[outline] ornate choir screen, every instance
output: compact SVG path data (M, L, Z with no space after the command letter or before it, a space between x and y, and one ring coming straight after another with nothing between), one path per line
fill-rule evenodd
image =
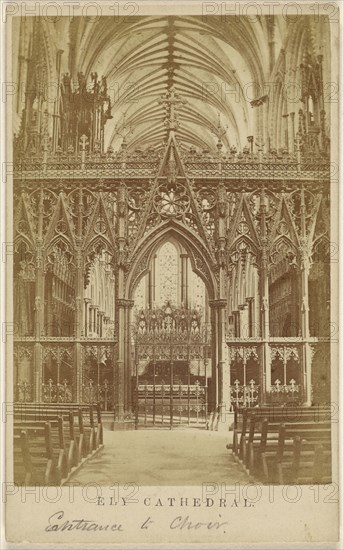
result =
M330 275L337 252L330 235L330 181L335 167L330 164L329 120L324 82L330 82L329 22L327 17L301 17L289 25L276 16L263 20L261 33L248 20L240 31L232 33L214 17L206 25L200 18L190 17L187 24L179 17L136 19L118 33L132 50L126 62L126 47L116 47L117 35L112 18L92 25L92 33L100 32L99 49L111 44L118 66L129 68L141 44L137 27L149 28L144 64L148 74L134 73L143 86L125 91L127 72L123 78L123 97L109 97L115 71L104 62L102 78L92 70L95 42L77 18L60 23L58 31L46 21L27 18L13 31L21 86L31 91L25 95L25 108L14 105L17 134L14 139L14 382L16 399L23 401L99 401L121 421L135 414L138 422L169 424L197 421L218 407L247 406L270 402L322 403L330 401L330 343L337 337L331 324ZM243 89L246 77L257 83L268 77L277 86L249 101L240 92L238 105L228 93L225 101L211 93L197 95L208 72L214 80ZM76 47L56 47L63 35L66 43L83 33L86 53L80 56ZM287 74L292 74L299 93L293 102L284 93ZM45 92L54 81L59 82L57 101L49 102ZM193 45L195 32L203 34L196 55ZM248 33L258 41L250 52L251 41L239 41ZM185 39L190 42L189 59L184 56ZM105 49L98 61L108 59ZM251 74L240 75L244 65ZM161 72L153 72L161 59ZM271 27L279 40L270 38Z

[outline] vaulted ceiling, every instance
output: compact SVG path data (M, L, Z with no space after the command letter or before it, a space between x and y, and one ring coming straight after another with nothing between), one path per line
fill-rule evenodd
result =
M219 119L225 133L222 139L225 148L234 145L240 148L246 143L247 137L254 132L256 114L249 101L263 95L263 83L269 76L269 34L267 17L253 23L247 18L234 18L229 22L220 18L208 17L205 22L201 17L152 17L128 18L115 20L111 17L101 18L95 23L86 23L84 18L76 18L70 29L71 42L75 44L73 66L88 76L92 71L107 77L108 90L113 103L113 119L106 124L105 146L111 145L116 149L120 146L125 134L129 149L153 147L162 148L167 136L165 121L165 107L158 101L172 86L186 101L178 113L180 125L176 134L180 147L196 146L199 150L216 148L217 137L213 132L218 125ZM275 49L277 53L281 46L281 31L278 23L275 33Z
M112 104L112 119L108 120L105 129L105 149L111 144L115 150L119 149L125 136L129 150L163 147L167 137L165 105L158 100L173 87L178 95L186 101L178 110L179 124L176 135L179 147L216 150L218 125L220 120L222 142L226 151L231 145L240 150L247 144L247 136L262 137L262 141L279 148L284 146L285 138L283 116L284 112L297 112L301 108L299 95L294 99L288 97L288 84L300 87L300 67L310 52L315 60L317 55L323 55L324 82L331 82L330 37L328 17L302 16L289 22L282 15L253 17L186 16L134 16L120 17L102 16L94 19L85 17L62 17L53 22L42 17L40 23L43 39L41 44L47 64L47 86L55 89L63 74L70 73L74 90L78 88L78 72L82 72L91 85L91 74L96 72L99 79L105 75ZM14 78L20 75L20 86L25 87L26 79L23 60L28 61L33 37L33 18L14 18L13 69ZM22 103L18 100L15 104L14 121L15 131L19 131L22 114ZM251 101L263 98L267 99L261 108L252 108ZM52 99L46 106L52 116L55 107Z

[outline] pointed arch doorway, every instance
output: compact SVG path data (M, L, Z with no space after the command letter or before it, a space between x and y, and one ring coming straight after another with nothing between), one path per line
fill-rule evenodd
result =
M208 412L208 392L212 377L212 368L211 327L208 291L202 278L194 271L191 258L187 250L176 236L171 234L159 241L151 252L146 272L142 275L133 292L134 304L131 337L133 362L132 379L134 411L136 428L147 427L175 428L181 426L205 426Z

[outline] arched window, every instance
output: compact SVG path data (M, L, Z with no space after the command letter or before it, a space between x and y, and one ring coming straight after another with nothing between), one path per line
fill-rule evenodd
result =
M163 243L152 256L149 267L149 271L146 275L142 277L137 286L134 295L135 307L140 310L148 308L162 307L168 303L176 307L200 308L204 311L207 307L207 294L204 282L193 270L191 261L185 249L177 242L171 240Z

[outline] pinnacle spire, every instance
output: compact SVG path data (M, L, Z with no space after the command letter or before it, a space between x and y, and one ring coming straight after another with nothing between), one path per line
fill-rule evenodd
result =
M221 150L223 144L222 143L222 137L225 136L228 128L228 126L224 127L221 124L220 112L219 114L218 112L218 123L216 127L214 126L212 130L212 133L216 136L218 140L217 145L218 150Z
M187 101L178 94L173 85L158 101L165 109L166 114L165 117L165 126L167 127L169 135L179 128L180 124L177 112L182 109L183 106L187 104Z
M115 127L115 130L116 134L123 138L122 144L122 148L126 148L127 142L126 140L127 136L131 135L133 132L131 124L127 122L126 117L126 112L123 112L123 114L122 123L118 123Z

